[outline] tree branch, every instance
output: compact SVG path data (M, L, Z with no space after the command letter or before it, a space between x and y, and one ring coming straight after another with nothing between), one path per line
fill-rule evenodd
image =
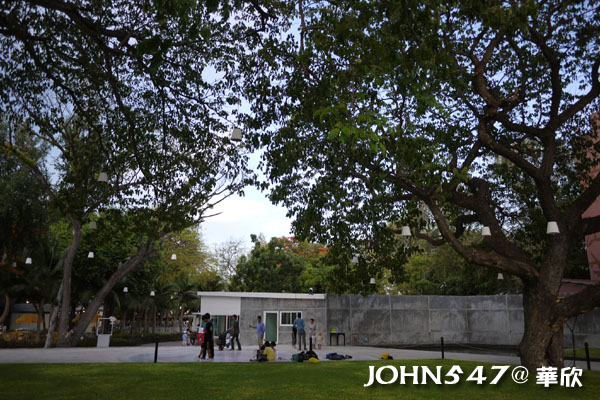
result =
M486 267L495 268L520 277L527 281L533 281L538 279L539 275L537 270L532 264L508 257L495 253L491 253L470 248L465 247L455 236L450 230L445 217L442 212L437 206L431 198L424 198L423 200L431 210L439 230L442 235L457 252L470 262Z
M595 284L587 286L585 289L577 293L561 299L557 299L558 305L558 309L562 318L564 319L563 323L572 317L590 311L594 308L600 306L600 283L596 282Z

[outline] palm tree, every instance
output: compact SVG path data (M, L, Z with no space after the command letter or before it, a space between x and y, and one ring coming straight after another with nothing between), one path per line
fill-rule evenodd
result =
M4 301L5 301L2 313L0 316L0 326L2 326L7 318L10 310L10 303L11 299L9 294L12 290L11 291L12 282L10 274L10 270L7 266L5 261L3 259L0 263L0 295L4 296Z
M177 290L177 286L171 282L166 283L162 282L157 282L153 289L155 293L155 296L151 298L153 310L153 329L152 333L155 334L155 328L157 324L156 319L157 314L161 316L161 321L164 315L168 315L168 313L173 307L175 298L174 294Z
M195 307L199 305L199 300L197 295L198 287L190 282L187 278L181 277L174 282L174 287L175 289L174 294L178 309L179 314L178 318L180 334L183 330L183 317L189 306L190 307Z
M51 244L46 240L42 240L38 249L28 254L31 259L31 265L23 262L18 263L19 270L22 271L13 287L14 291L32 302L37 312L37 336L36 341L41 340L41 331L46 330L45 315L45 305L52 302L52 299L56 297L61 281L62 276L60 258L55 245Z

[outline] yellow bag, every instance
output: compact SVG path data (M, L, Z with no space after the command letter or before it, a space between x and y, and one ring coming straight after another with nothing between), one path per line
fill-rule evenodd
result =
M383 353L381 356L381 359L387 360L389 357L389 353L385 352L387 353Z
M308 362L313 363L319 363L319 360L313 357L312 357L310 358L309 358Z

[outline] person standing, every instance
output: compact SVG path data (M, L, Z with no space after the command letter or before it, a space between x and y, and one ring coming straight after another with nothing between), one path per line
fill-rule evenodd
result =
M312 317L309 321L308 330L309 340L311 340L313 345L316 347L316 341L317 327L314 319Z
M262 321L262 317L260 316L261 315L257 316L257 322L255 326L251 325L249 326L252 328L256 329L257 333L257 340L259 348L262 347L265 331L265 325Z
M297 338L297 330L295 326L296 325L292 326L292 346L295 347Z
M208 336L207 348L208 356L210 360L214 359L214 326L209 313L205 313L207 322L205 330L205 336Z
M201 349L200 353L198 357L202 360L206 359L206 355L207 349L206 345L207 345L205 332L206 324L206 316L202 314L201 321L202 319L203 330L201 344Z
M322 332L319 332L319 333L316 340L317 340L317 349L320 350L322 349L323 337L323 336Z
M231 337L230 341L231 345L231 350L235 350L235 344L234 340L237 340L238 348L238 350L241 350L241 345L239 339L239 335L240 331L239 327L239 323L238 319L236 315L232 315L232 326L230 330Z
M202 323L199 323L196 332L196 346L200 346L204 340L204 328L202 325Z
M207 352L209 360L214 359L214 340L213 325L210 319L210 314L207 313L202 316L202 321L206 322L205 323L204 330L204 339L201 348L201 352L198 357L203 360L206 359Z
M293 321L293 326L296 327L297 331L298 339L297 337L298 345L298 350L301 350L301 345L303 344L305 352L307 350L306 346L306 342L305 321L301 316L300 313L294 322Z

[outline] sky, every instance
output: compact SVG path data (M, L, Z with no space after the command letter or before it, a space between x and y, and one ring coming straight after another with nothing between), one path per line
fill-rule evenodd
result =
M243 241L247 251L251 249L250 234L262 235L268 240L273 237L290 236L291 219L286 217L287 208L273 205L267 197L268 192L262 192L256 188L249 186L244 189L244 196L232 196L217 204L214 209L209 210L210 214L221 213L206 219L201 225L202 238L209 249L214 249L215 245L223 243L230 239ZM249 154L249 167L257 172L260 179L264 179L264 175L258 169L260 158L260 152Z
M265 194L249 186L245 191L245 197L233 196L228 198L214 208L212 212L220 212L221 214L209 218L202 224L201 228L204 241L209 249L230 239L243 240L247 250L251 248L250 235L263 233L267 240L273 237L290 236L291 220L286 217L286 209L280 206L275 206L266 198Z

